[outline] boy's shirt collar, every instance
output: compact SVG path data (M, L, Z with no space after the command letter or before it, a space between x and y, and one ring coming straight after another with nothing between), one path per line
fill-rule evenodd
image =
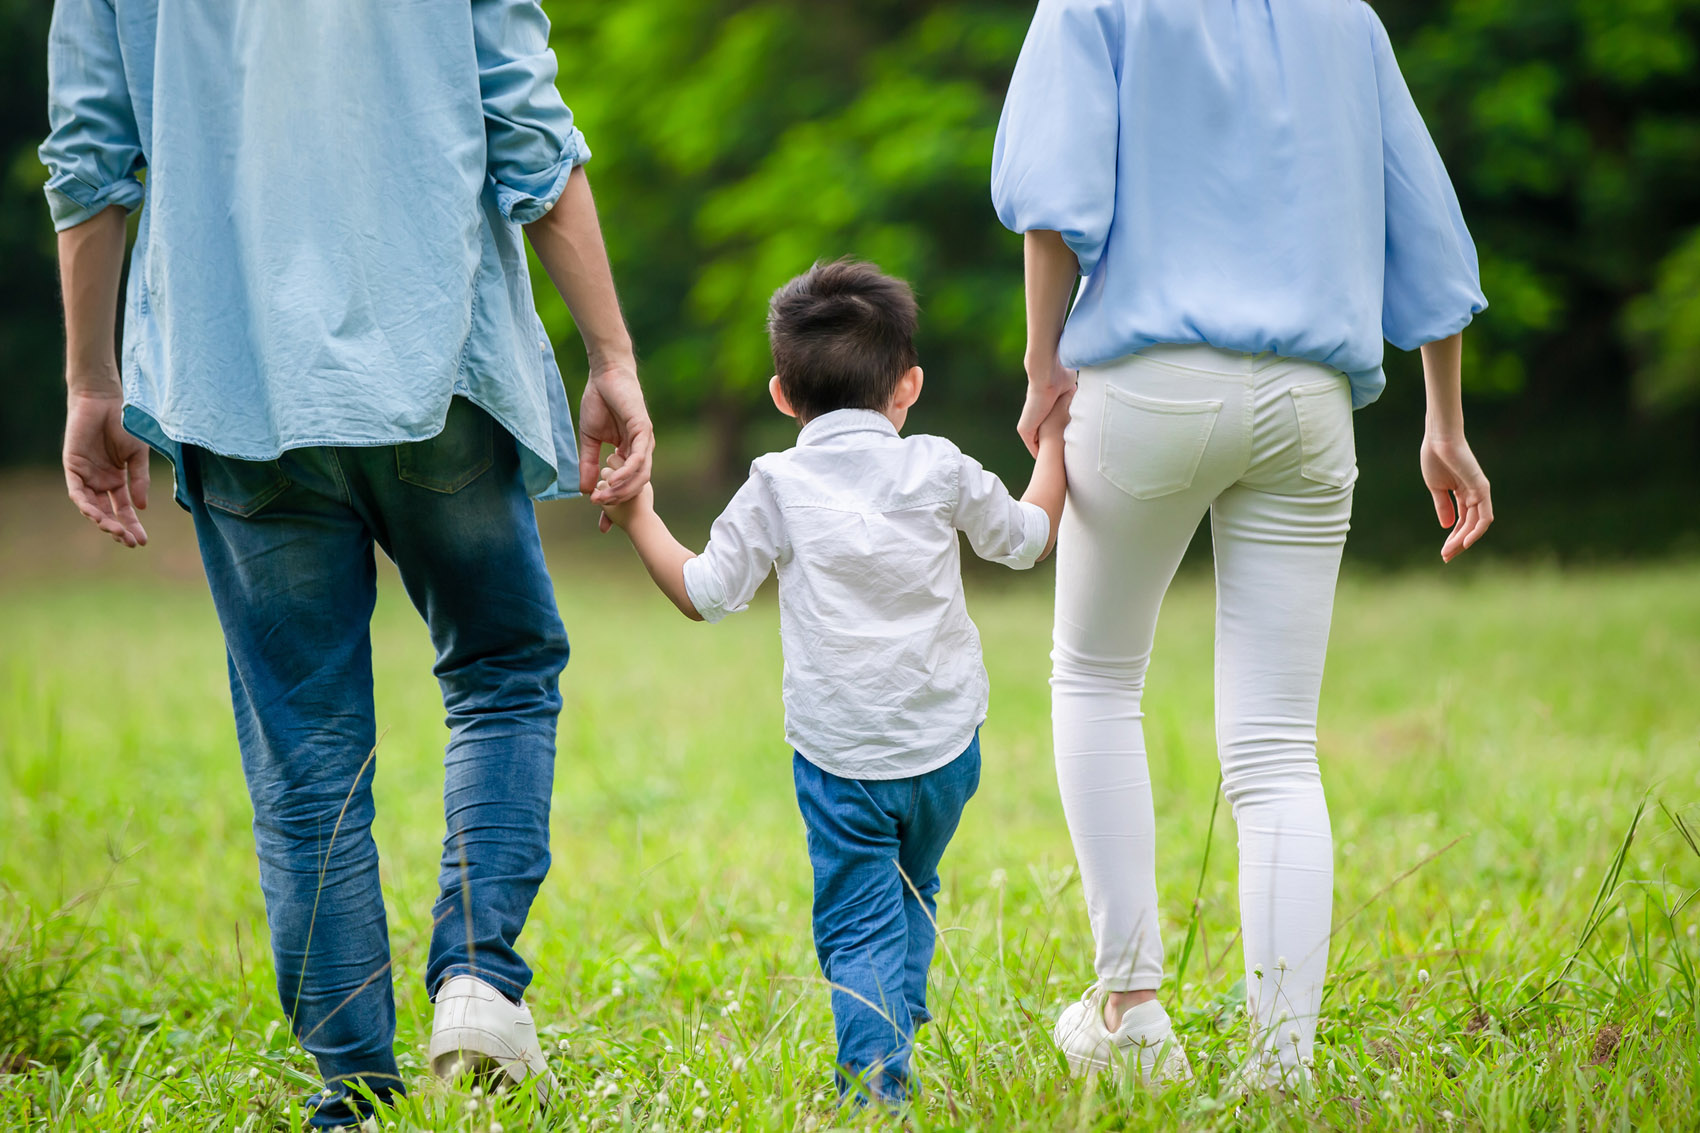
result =
M799 432L797 443L798 447L820 444L837 437L860 432L873 432L893 436L900 434L889 418L877 411L865 409L841 409L824 414L809 421Z

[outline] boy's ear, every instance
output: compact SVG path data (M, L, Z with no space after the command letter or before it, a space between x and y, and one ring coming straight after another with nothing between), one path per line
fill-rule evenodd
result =
M770 378L768 389L774 405L778 411L789 417L797 418L798 414L784 394L779 377L775 375Z
M901 376L894 392L892 404L894 409L905 410L914 405L919 399L924 382L924 374L921 367L913 366Z

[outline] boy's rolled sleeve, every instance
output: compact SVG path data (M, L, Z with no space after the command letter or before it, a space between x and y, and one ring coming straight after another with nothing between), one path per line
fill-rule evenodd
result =
M487 142L487 170L502 215L515 223L527 224L548 213L562 193L573 169L589 160L591 152L556 87L557 60L549 44L549 23L538 0L473 0L473 19Z
M139 176L145 162L119 45L115 12L109 0L61 0L55 6L50 28L48 51L49 135L37 152L50 173L45 190L55 229L61 231L83 223L112 205L120 205L130 212L141 206L146 194Z
M979 557L1020 570L1031 568L1044 552L1050 537L1050 520L1043 508L1014 498L999 478L987 471L975 460L963 454L960 458L958 502L953 516L953 525L966 534L973 549Z
M744 610L784 551L783 516L773 492L760 472L753 474L714 523L708 544L701 555L686 562L683 573L687 596L704 621L712 623Z

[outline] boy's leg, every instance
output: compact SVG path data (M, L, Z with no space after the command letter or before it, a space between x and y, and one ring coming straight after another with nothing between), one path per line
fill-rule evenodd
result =
M794 776L814 877L813 929L821 969L830 985L837 1043L838 1085L843 1094L858 1080L877 1098L896 1100L905 1096L908 1057L914 1031L905 976L909 939L901 879L896 864L900 854L899 823L911 803L910 779L883 783L844 779L825 772L796 754Z
M518 1003L533 974L514 948L550 862L548 831L560 697L557 683L569 652L513 439L479 408L456 398L442 434L432 440L364 453L361 472L379 540L398 566L404 585L429 626L450 732L445 761L445 837L426 984L432 995L450 975L475 974Z
M912 1021L918 1027L932 1018L926 1004L927 979L936 943L936 896L940 887L938 865L957 828L964 806L977 790L980 774L979 734L956 760L914 780L915 810L902 826L899 862L904 878L904 908L907 930L907 948L905 968L905 995Z
M387 932L376 848L371 836L374 733L369 623L376 591L371 536L346 499L330 450L306 450L272 462L245 462L186 448L183 470L207 578L226 640L238 738L254 812L254 829L281 1002L296 1034L334 1090L357 1078L377 1093L401 1087L393 1054L394 1012ZM321 1108L314 1123L337 1123L349 1117L334 1104Z

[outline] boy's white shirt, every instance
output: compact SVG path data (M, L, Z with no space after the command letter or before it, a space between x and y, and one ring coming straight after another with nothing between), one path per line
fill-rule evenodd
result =
M754 460L750 477L715 523L706 550L683 567L686 592L699 614L710 623L745 608L774 565L778 571L787 742L817 767L845 778L892 779L918 775L942 766L963 752L986 717L989 689L977 630L967 612L961 581L958 530L981 557L1022 570L1032 566L1049 542L1049 519L1043 508L1014 499L1000 480L946 439L927 435L902 437L883 413L842 409L814 419L801 430L796 447Z

